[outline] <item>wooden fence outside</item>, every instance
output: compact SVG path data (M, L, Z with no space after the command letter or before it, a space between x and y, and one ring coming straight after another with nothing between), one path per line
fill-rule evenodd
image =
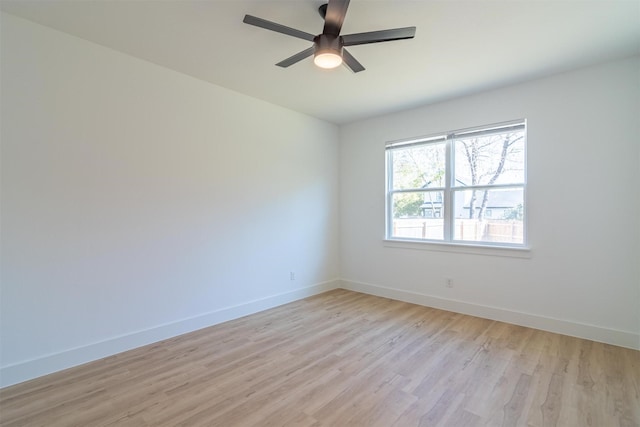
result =
M483 221L473 220L463 220L455 219L454 238L455 240L509 243L522 243L524 234L523 223L519 221L501 220L487 220ZM401 237L423 239L432 239L439 240L443 239L443 219L394 219L393 226L393 237Z

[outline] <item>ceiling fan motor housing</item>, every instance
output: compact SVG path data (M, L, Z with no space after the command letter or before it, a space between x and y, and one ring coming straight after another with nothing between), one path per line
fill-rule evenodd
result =
M333 53L342 57L342 52L343 48L342 39L340 36L335 36L327 34L319 34L314 39L314 54L317 55L321 53Z

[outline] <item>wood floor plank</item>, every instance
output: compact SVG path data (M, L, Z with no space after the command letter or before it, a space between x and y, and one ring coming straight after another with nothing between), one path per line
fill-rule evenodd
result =
M548 388L546 398L541 408L543 417L542 425L553 427L557 426L561 408L562 402L564 378L561 374L555 374L552 375Z
M526 374L521 374L514 391L509 401L504 406L504 415L502 425L505 427L513 426L517 425L522 414L527 396L529 392L531 380L531 376Z
M632 350L344 290L336 290L133 350L0 390L0 426L81 426L85 427L211 425L232 426L303 426L307 427L350 426L384 427L439 426L565 426L606 427L640 425L640 352Z

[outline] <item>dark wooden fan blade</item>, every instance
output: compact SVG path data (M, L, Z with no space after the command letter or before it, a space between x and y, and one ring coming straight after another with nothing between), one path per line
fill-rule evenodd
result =
M398 40L414 38L415 35L416 27L407 27L403 28L400 28L352 34L342 36L343 46L349 46Z
M314 54L314 48L313 46L292 56L276 64L278 66L285 68L290 66Z
M355 73L365 70L365 68L345 49L343 49L343 62L345 66Z
M323 31L323 34L329 34L337 37L341 30L344 20L349 4L349 0L329 0L325 17L325 23Z
M245 15L243 22L247 24L253 25L259 27L269 30L288 35L309 41L313 41L315 36L309 33L295 29L250 15Z

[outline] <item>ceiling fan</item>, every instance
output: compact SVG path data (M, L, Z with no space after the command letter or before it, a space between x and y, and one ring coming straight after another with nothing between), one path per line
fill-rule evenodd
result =
M322 34L315 35L250 15L245 15L243 22L248 24L313 42L313 46L298 53L276 64L281 67L288 67L312 55L314 56L314 63L321 68L335 68L342 64L355 73L359 72L365 69L344 47L358 45L414 38L416 27L408 27L342 35L340 33L350 0L329 0L327 4L320 6L319 12L325 22Z

